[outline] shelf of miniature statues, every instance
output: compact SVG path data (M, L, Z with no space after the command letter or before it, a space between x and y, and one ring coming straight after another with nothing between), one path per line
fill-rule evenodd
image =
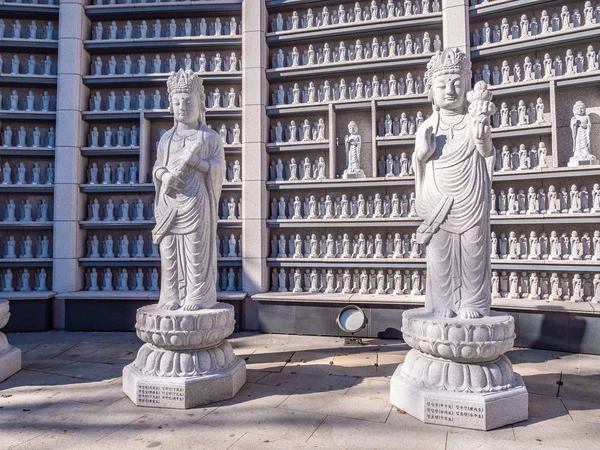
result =
M44 25L39 24L34 20L21 23L21 20L16 18L9 23L0 17L0 45L4 51L15 51L28 50L33 47L44 50L48 53L58 53L58 28L56 22L49 21Z
M124 53L122 52L158 51L162 49L172 51L182 51L198 49L208 49L217 48L221 50L241 50L242 44L242 40L241 36L192 36L190 37L181 37L169 38L151 39L108 40L84 40L84 48L89 52L95 54L109 54L115 52Z
M305 142L301 141L293 143L267 144L266 148L268 153L276 153L285 152L300 151L298 152L307 151L328 151L329 147L329 141L325 140L320 142Z
M99 156L135 156L139 155L140 150L139 146L102 146L98 147L82 147L81 152L82 156L88 157Z
M0 259L0 267L52 267L53 263L52 258L5 258Z
M406 176L399 178L386 178L382 177L372 178L364 178L359 180L347 179L349 180L339 179L329 180L327 179L318 181L310 180L280 181L267 181L267 190L286 190L309 189L338 189L370 187L376 187L383 186L387 187L398 186L410 186L414 185L414 176Z
M266 41L269 46L281 45L289 45L314 41L330 38L354 38L366 35L366 34L391 33L418 31L425 29L441 29L442 23L442 18L441 13L433 13L425 15L402 17L396 17L388 19L379 19L359 22L307 28L302 28L294 30L286 30L278 32L271 31L266 34Z
M55 55L51 56L45 53L41 54L30 54L28 51L27 54L20 54L7 55L6 65L1 53L0 56L0 80L4 86L9 83L17 85L27 84L44 86L54 84L56 84L57 63ZM27 50L31 51L31 46L27 46Z
M59 13L59 9L58 0L57 0L55 5L51 0L48 4L38 3L24 3L8 2L4 1L1 8L3 17L10 17L22 19L58 19Z
M233 108L227 108L207 109L205 114L206 120L217 119L241 119L242 115L242 107L235 107ZM145 119L151 120L172 119L173 113L166 109L164 110L158 110L146 111L143 113Z
M85 5L86 15L93 20L111 20L115 17L146 17L150 18L157 17L162 18L166 16L171 17L184 17L195 16L200 13L204 16L212 16L234 14L240 14L242 9L242 0L231 0L215 2L208 2L191 0L164 2L138 2L136 3L130 2L119 4L100 4L95 0L93 4Z
M85 257L83 258L79 258L79 265L82 267L160 267L160 258L154 257L137 257L91 258ZM219 267L242 267L242 258L218 258L217 263Z
M312 264L286 268L273 268L271 275L271 293L253 295L254 300L266 300L311 301L310 294L325 294L321 301L333 301L358 303L363 299L370 299L374 301L400 300L408 294L416 297L424 295L427 275L424 270L408 270L394 269L389 266L376 268L332 269L331 266L317 269ZM574 303L593 302L600 302L600 273L561 273L553 272L548 276L547 272L507 271L492 271L492 298L499 304L505 303L504 299L515 300L532 300L569 301ZM536 309L541 302L532 302L532 306ZM564 309L582 309L577 307L571 306ZM592 312L594 308L587 307L588 311ZM284 294L292 291L295 295Z
M302 79L327 76L340 75L347 75L351 73L361 74L365 72L374 71L380 72L385 71L405 69L426 65L430 58L429 56L424 56L417 55L413 56L406 56L394 58L389 58L373 60L350 61L342 63L335 63L317 66L303 66L280 69L267 69L267 80L274 81L288 79Z
M550 9L558 5L559 9L567 0L497 0L491 1L473 0L469 0L470 7L469 16L473 19L477 19L496 16L501 14L505 15L524 10L530 11L539 9ZM581 6L584 6L584 0L581 0Z
M165 85L168 75L145 74L134 74L130 75L120 74L114 75L87 75L83 77L85 85L91 87L108 87L138 86L161 87ZM206 84L233 82L241 83L242 77L241 72L227 72L213 73L208 72L200 74Z
M251 299L261 302L269 302L312 303L339 304L370 305L384 304L387 305L409 305L422 306L424 301L424 297L420 295L401 294L389 295L368 294L350 293L346 294L337 292L324 294L320 291L317 293L303 292L291 292L286 290L285 292L275 292L271 291L253 295Z
M488 60L484 63L475 61L473 65L474 81L482 80L492 85L492 90L497 89L496 86L506 86L502 89L513 90L517 92L521 90L535 90L530 85L539 80L553 81L557 84L583 85L592 84L597 81L598 69L598 54L592 45L579 44L575 49L560 47L549 50L555 55L541 51L534 54L540 55L540 59L528 55L520 56L512 63L505 59L499 58L492 60ZM528 88L518 88L527 84Z
M97 291L78 291L58 294L57 298L65 299L84 300L93 298L95 300L120 300L124 301L133 300L135 301L144 300L155 302L159 299L159 293L156 291L151 291L146 286L144 291L137 291L133 290L123 291L104 291L99 296ZM239 291L225 292L217 291L217 300L222 301L239 301L244 299L247 295L246 293ZM3 297L10 301L13 297L6 297L5 293Z
M552 32L544 32L540 31L540 34L522 36L522 32L517 24L512 36L507 34L504 41L492 42L471 47L471 57L475 60L479 58L490 57L532 50L538 51L541 47L553 47L572 43L575 44L586 43L593 39L597 38L600 31L600 24L593 23L575 28L568 27L565 29ZM529 29L528 33L532 33ZM507 33L510 33L507 28Z
M78 222L81 229L152 229L155 225L155 221L151 220L137 221L133 220L129 221L97 221L86 220ZM232 220L220 219L217 223L217 228L241 228L242 225L241 220Z

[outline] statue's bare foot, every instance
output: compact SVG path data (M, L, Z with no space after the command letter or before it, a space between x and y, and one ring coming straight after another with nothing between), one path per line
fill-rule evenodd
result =
M438 317L447 318L451 318L455 316L455 314L453 310L449 308L443 308L439 309L435 309L434 314Z
M183 307L183 310L188 311L196 311L201 309L202 307L202 305L200 303L196 302L186 302Z
M464 307L460 309L459 314L461 318L466 319L474 319L482 317L482 315L475 308L469 307Z
M168 310L175 310L180 308L180 304L176 301L171 301L164 304L163 307Z

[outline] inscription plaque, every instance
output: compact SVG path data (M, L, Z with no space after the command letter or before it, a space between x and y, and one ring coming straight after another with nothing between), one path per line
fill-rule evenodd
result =
M460 401L454 401L425 398L424 405L424 422L428 423L469 428L481 429L485 429L486 419L485 408L483 404Z
M140 382L137 387L137 404L143 406L164 406L177 407L181 408L185 407L185 388L181 387L171 386L149 383Z

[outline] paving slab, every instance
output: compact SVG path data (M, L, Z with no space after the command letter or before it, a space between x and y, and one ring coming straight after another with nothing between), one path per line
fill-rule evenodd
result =
M573 421L600 424L600 404L591 402L563 399L562 401L570 416Z
M383 399L389 401L390 387L390 379L382 377L365 377L361 378L357 378L355 382L346 392L346 394L354 396L374 398Z
M377 354L373 352L366 353L339 355L334 356L333 363L330 368L329 374L341 376L364 377L372 377L377 375Z
M239 391L234 398L213 404L213 406L231 406L236 405L241 408L246 408L265 407L276 408L292 394L296 389L277 386L271 386L259 384L246 383Z
M559 447L540 442L517 442L509 440L493 439L486 439L482 440L480 436L469 435L453 433L448 433L447 440L446 450L529 450L533 449L546 450L553 450L564 449L568 447Z
M386 400L378 398L371 398L348 395L344 395L337 392L316 392L298 389L283 402L278 409L286 409L290 410L312 412L329 415L382 423L386 421L391 408L391 406Z
M35 427L4 422L0 422L0 448L7 449L20 444L25 443L47 432ZM4 410L0 416L4 417Z
M75 362L69 365L64 366L47 370L46 372L59 375L62 375L89 380L104 380L117 378L122 375L123 367L127 364L121 361L119 362L111 363Z
M325 415L314 412L303 412L296 410L287 410L279 408L258 407L240 408L233 406L223 406L202 418L198 423L204 426L214 427L227 433L241 434L246 433L251 433L261 436L266 440L273 441L279 440L302 443L308 439L325 419Z
M2 394L4 390L16 387L22 387L26 390L35 391L39 386L50 385L58 385L78 383L83 382L84 380L68 376L28 370L22 370L6 380L0 383L0 394Z
M356 380L354 377L347 377L330 375L297 374L295 373L272 373L258 381L258 384L261 384L307 390L322 392L323 391L336 391L336 393L343 394L353 385Z
M334 355L329 351L320 350L312 350L296 351L291 358L290 362L283 368L282 372L289 373L307 374L324 375L328 374L334 358Z
M564 420L560 418L545 419L535 417L513 426L516 440L519 442L532 443L540 442L545 444L573 449L584 449L586 450L598 448L600 440L600 424L571 421Z
M560 418L570 420L569 413L562 400L554 396L548 396L530 393L529 394L529 416L549 419L554 418Z
M258 351L246 357L246 366L248 370L256 370L272 372L280 372L287 362L292 356L295 353L291 351L270 351L267 353L260 353Z
M408 427L400 429L383 424L353 419L332 416L328 416L306 443L326 446L331 449L360 450L370 449L387 450L409 449L414 450L445 450L446 432Z

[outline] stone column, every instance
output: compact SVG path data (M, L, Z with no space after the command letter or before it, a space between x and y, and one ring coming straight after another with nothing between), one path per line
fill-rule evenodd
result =
M469 33L469 2L465 0L443 0L442 6L443 28L443 48L458 48L467 54L467 58L470 59L469 42L470 44Z
M250 296L268 290L268 270L266 266L267 248L270 240L266 223L269 200L265 184L268 179L268 156L265 149L268 133L268 121L265 107L268 103L269 87L265 73L267 66L268 53L265 43L265 34L267 26L267 11L264 1L244 2L242 10L242 36L243 42L242 65L243 76L242 87L242 146L243 150L242 163L242 216L243 220L242 241L244 291ZM258 305L247 297L244 306L244 329L258 330Z
M89 65L89 56L83 46L83 41L89 34L90 24L85 15L83 0L63 0L60 4L57 103L56 137L54 203L54 246L53 289L59 293L81 290L82 284L81 270L78 265L78 257L83 254L84 239L79 229L78 223L84 211L83 205L84 199L79 190L79 186L84 176L83 163L80 153L80 147L84 144L87 127L83 126L81 115L87 102L88 90L82 83L82 74L86 73ZM64 299L54 301L54 328L64 328L65 314Z
M4 333L0 333L0 382L1 382L21 370L21 350L10 345ZM9 302L6 300L0 300L0 329L2 329L8 322L10 316L9 309Z

